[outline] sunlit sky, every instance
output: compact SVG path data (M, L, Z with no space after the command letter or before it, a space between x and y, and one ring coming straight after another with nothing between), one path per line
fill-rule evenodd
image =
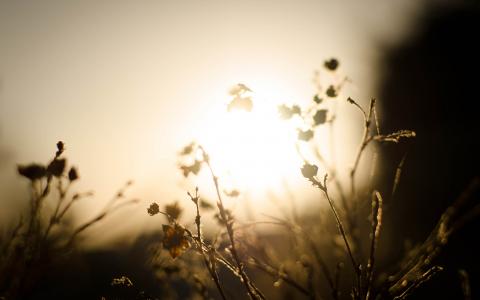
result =
M229 88L240 81L253 89L253 99L271 115L268 108L283 103L308 103L316 91L312 81L314 70L320 68L325 58L338 57L341 63L340 71L354 80L348 92L365 104L375 93L377 59L382 50L379 46L394 43L412 26L419 9L418 1L282 1L10 1L0 0L0 145L2 157L0 168L1 189L7 191L26 190L26 182L19 180L15 170L16 163L45 162L53 155L55 143L59 140L66 141L68 160L79 168L82 179L77 185L78 190L96 190L96 199L81 206L88 213L97 209L127 180L132 179L136 182L130 193L144 201L133 212L119 213L120 217L129 216L129 222L110 221L118 232L127 228L138 230L151 225L144 208L150 201L165 202L185 199L185 190L200 182L183 179L177 167L177 154L184 145L194 139L204 142L218 157L218 163L232 160L220 153L237 149L236 142L263 149L262 143L281 148L289 140L276 132L271 140L255 137L251 140L246 136L233 138L224 131L230 118L224 114ZM255 152L269 157L262 170L252 171L240 167L249 165L240 159L236 162L237 173L231 184L246 189L250 186L251 195L260 195L259 186L279 187L284 179L291 181L294 188L304 189L309 187L300 177L298 160L291 149L269 155L269 149ZM350 109L339 117L338 130L354 135L360 133L357 115ZM351 161L350 155L358 141L354 139L339 145L336 155L345 168ZM1 199L3 217L13 210L12 200ZM264 200L254 200L260 212L271 210ZM259 132L270 132L276 123L266 122ZM265 175L272 165L282 166L271 177ZM250 160L253 166L259 166L265 159ZM27 196L25 192L11 199L18 201ZM209 195L212 185L199 188ZM250 121L244 128L255 125L257 121Z

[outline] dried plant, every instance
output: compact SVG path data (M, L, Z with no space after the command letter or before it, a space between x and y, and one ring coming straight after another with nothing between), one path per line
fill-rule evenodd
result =
M295 297L313 299L327 298L338 299L405 299L444 268L435 264L435 259L451 235L469 221L478 216L480 209L477 205L467 213L463 212L464 207L471 202L471 196L479 187L479 179L475 180L465 192L444 214L431 234L424 243L407 254L394 270L380 268L377 262L377 251L383 224L383 211L389 204L377 188L370 186L358 189L356 181L361 162L370 144L398 143L417 137L413 130L400 130L385 134L381 129L376 107L377 101L372 98L367 110L351 97L345 97L346 101L358 109L363 118L363 133L349 172L348 188L340 181L335 163L325 158L316 142L317 129L328 125L332 134L337 112L335 107L331 110L324 105L329 101L340 101L344 85L350 82L349 78L338 75L339 61L332 58L323 63L327 74L332 75L326 89L317 81L318 90L308 107L282 104L278 108L279 117L285 120L297 119L298 142L296 146L299 154L305 161L299 173L321 192L329 207L338 233L330 231L328 222L311 222L308 216L299 217L292 206L293 213L283 211L284 218L265 216L269 219L245 224L236 219L231 211L225 207L222 196L237 197L242 192L237 190L221 192L220 180L215 173L209 155L203 146L193 141L182 149L180 156L189 158L190 164L181 163L179 167L185 177L198 175L205 168L210 175L217 195L216 214L220 231L214 240L208 239L202 234L200 199L197 187L194 194L187 193L196 208L195 233L188 229L188 225L181 225L168 209L160 212L158 204L152 204L148 210L149 215L164 214L170 224L164 226L163 246L174 260L189 249L199 254L220 298L227 299L229 289L221 274L227 271L234 275L244 287L245 293L250 299L266 299L271 290L258 280L260 272L272 278L271 282L275 288L288 287L287 291L296 291ZM282 241L282 247L288 247L287 255L277 250L273 242L265 242L268 238L252 229L263 224L279 226L289 239ZM236 108L250 112L253 106L250 89L242 83L232 89L233 100L228 107L229 111ZM390 200L394 195L400 181L406 153L396 169ZM471 296L467 272L461 272L462 287L466 300ZM299 143L308 143L317 161L307 161L306 156L299 147ZM365 212L363 203L371 202L371 210ZM320 166L327 171L324 175L319 175ZM370 218L370 225L363 221ZM377 163L375 154L372 163ZM345 261L351 266L346 268ZM333 193L329 190L332 184Z
M413 294L425 283L450 266L440 266L437 257L454 233L480 214L480 204L473 203L472 198L480 189L480 179L476 178L464 192L445 212L424 242L414 247L393 267L382 265L378 249L382 250L381 241L390 202L401 182L403 166L407 158L406 152L394 172L391 192L386 193L379 187L374 185L376 174L372 171L365 187L358 183L363 161L371 156L370 169L375 170L378 149L384 144L396 144L416 138L415 131L402 129L385 134L377 113L377 100L371 99L367 107L345 94L344 87L352 81L339 73L340 63L335 57L323 63L324 69L316 73L315 80L317 91L306 106L282 104L278 106L278 117L290 123L292 132L298 136L294 146L303 162L296 175L305 179L318 194L319 201L326 202L327 213L314 205L304 215L298 213L294 199L302 196L289 191L289 203L282 203L272 194L271 199L281 212L281 217L263 215L263 219L246 222L237 217L235 211L225 199L240 202L244 191L224 184L204 145L198 142L191 142L180 151L179 169L185 178L206 172L210 178L217 198L214 204L200 196L200 188L186 194L186 203L193 206L194 220L186 221L184 211L186 206L183 200L161 205L152 202L147 209L147 215L165 218L159 232L162 241L151 245L152 254L150 262L164 293L157 298L173 299L177 298L222 299L243 298L258 299L277 298L370 300L375 299L405 299ZM30 183L30 196L28 211L4 234L0 235L0 299L24 298L50 266L74 251L79 237L88 229L123 207L139 201L125 197L126 190L133 182L127 182L99 212L84 223L73 227L67 222L75 204L85 198L93 196L92 192L76 193L71 191L79 176L78 169L67 165L64 142L58 142L54 158L47 164L19 165L17 172ZM334 157L334 129L338 112L336 107L340 101L350 104L363 118L360 126L363 132L348 170L339 170ZM111 279L112 299L155 299L141 290L126 274ZM238 84L230 90L231 102L226 106L227 111L240 110L247 114L255 108L251 89L244 84ZM459 283L465 299L472 299L469 274L464 270L459 270ZM328 160L318 142L321 128L329 131L331 156ZM205 230L205 217L217 222L213 230ZM279 229L272 233L256 230L260 226L273 226ZM344 173L347 179L342 181L339 176ZM367 153L373 149L373 156Z
M26 165L18 165L17 171L20 175L29 180L30 190L29 210L27 214L21 216L10 232L4 236L0 236L0 295L8 299L16 299L26 296L41 276L56 260L60 260L74 250L75 242L80 234L122 207L138 202L138 199L124 199L125 189L130 186L132 182L127 183L96 216L76 227L71 227L68 223L71 211L75 204L84 199L93 196L93 192L75 193L71 192L72 187L79 178L79 173L75 167L67 167L67 160L63 156L65 149L64 143L60 141L53 159L46 166L34 163ZM49 210L53 204L54 208Z

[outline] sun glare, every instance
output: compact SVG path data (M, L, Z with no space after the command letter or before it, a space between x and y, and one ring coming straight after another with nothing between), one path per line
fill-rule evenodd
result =
M264 99L256 99L254 93L251 98L253 105L251 111L237 110L228 111L226 103L213 108L207 119L206 126L200 131L199 140L211 155L212 162L227 188L236 188L250 191L259 192L278 187L284 179L289 179L293 174L297 175L302 162L295 148L296 134L289 124L279 118L277 107L277 103L270 102Z

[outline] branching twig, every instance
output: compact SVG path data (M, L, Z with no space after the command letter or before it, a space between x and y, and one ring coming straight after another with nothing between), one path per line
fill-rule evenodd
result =
M336 221L337 227L344 241L346 249L351 261L354 270L357 277L357 281L360 292L361 273L359 264L356 261L353 255L345 230L338 213L333 202L330 197L327 186L327 175L324 176L323 184L313 177L309 178L313 185L317 187L323 192L326 197Z
M195 222L197 229L197 238L201 255L203 256L204 263L208 270L222 298L222 299L226 300L226 297L222 287L221 286L219 278L215 266L215 261L209 261L209 260L203 248L204 243L202 238L201 227L201 219L199 207L198 186L195 191L195 196L192 196L189 192L188 194L194 203L196 207L196 215Z
M373 112L375 105L376 100L373 98L371 99L369 107L368 115L359 104L352 99L348 97L347 101L352 104L359 108L363 115L364 119L364 130L363 137L360 144L356 154L353 166L350 172L351 188L351 194L354 199L355 197L355 182L354 180L363 151L371 140L369 137L370 135L370 130L371 116Z
M209 170L214 183L217 195L218 201L217 205L219 209L221 219L222 219L225 224L229 238L231 246L231 252L236 265L241 276L242 281L246 288L248 295L253 299L266 299L258 290L251 281L244 269L244 265L241 261L237 251L236 244L234 237L233 225L231 220L227 216L222 199L218 181L218 177L216 176L210 163L209 157L207 153L201 145L199 148L202 152L203 156L203 160L206 164Z

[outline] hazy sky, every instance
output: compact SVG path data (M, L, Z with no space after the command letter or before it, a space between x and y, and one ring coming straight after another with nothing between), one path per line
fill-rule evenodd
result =
M17 178L14 164L34 161L45 162L52 156L57 139L65 141L69 160L79 167L82 180L78 189L95 189L98 199L84 207L97 207L128 179L137 181L132 193L147 201L167 201L183 198L182 179L176 167L176 155L182 146L197 136L202 125L209 121L211 110L227 100L229 87L238 82L246 83L261 98L288 103L309 101L315 91L311 81L313 71L321 66L324 59L334 56L340 59L343 72L354 80L354 90L362 103L374 95L376 59L381 50L379 44L395 42L412 24L418 11L418 1L387 1L379 0L357 1L193 1L0 1L0 154L9 159L0 165L0 177L5 189L25 189L26 184ZM134 215L141 216L139 228L149 222L143 206ZM345 128L351 124L344 118Z

